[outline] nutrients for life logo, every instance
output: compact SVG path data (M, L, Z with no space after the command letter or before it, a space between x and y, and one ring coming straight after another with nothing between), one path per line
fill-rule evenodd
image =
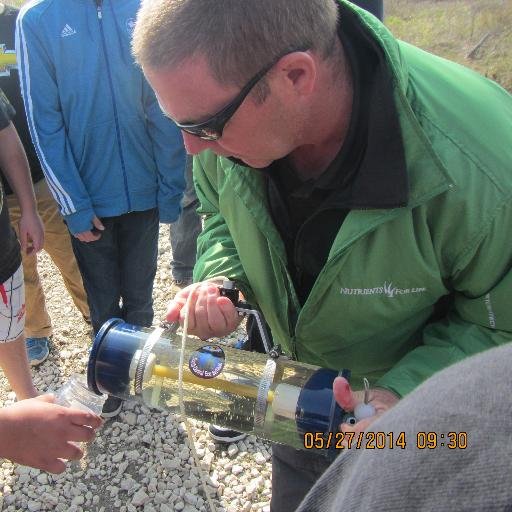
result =
M191 355L189 361L189 369L194 375L200 378L209 379L217 377L223 370L225 362L225 354L221 347L217 345L205 345Z
M383 295L391 299L400 295L421 294L427 292L427 287L419 287L401 288L394 286L392 282L385 282L382 286L367 288L347 288L343 287L339 290L341 295L363 295L367 296L374 295Z

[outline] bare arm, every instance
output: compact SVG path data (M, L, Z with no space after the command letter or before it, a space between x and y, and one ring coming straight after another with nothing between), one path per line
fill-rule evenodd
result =
M22 214L19 227L20 237L20 242L23 250L28 253L41 250L44 243L44 232L42 223L37 212L36 203L30 174L29 165L21 142L12 122L7 127L0 131L0 165L19 202Z

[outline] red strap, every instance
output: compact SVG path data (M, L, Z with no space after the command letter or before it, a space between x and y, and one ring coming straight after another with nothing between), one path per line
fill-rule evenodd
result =
M0 294L2 298L2 300L6 307L8 306L8 301L7 294L6 292L3 284L0 284Z

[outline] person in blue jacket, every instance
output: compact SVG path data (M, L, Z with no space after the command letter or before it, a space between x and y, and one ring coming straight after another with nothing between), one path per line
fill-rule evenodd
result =
M71 235L73 248L83 279L88 298L94 332L110 317L120 317L133 324L149 326L153 321L152 291L157 262L158 222L171 223L178 219L184 186L185 153L179 129L162 114L155 96L131 55L130 41L140 0L35 0L22 7L17 21L16 46L20 79L31 135L51 191L57 201ZM120 404L106 405L115 414L120 408ZM104 416L113 415L104 409Z

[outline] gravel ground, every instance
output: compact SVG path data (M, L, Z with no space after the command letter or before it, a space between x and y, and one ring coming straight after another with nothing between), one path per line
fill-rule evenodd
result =
M146 407L135 402L125 403L121 415L106 422L93 443L86 447L86 454L80 462L68 463L68 469L60 475L51 475L44 472L2 461L0 475L0 510L8 512L21 511L36 511L105 512L109 511L134 512L207 511L208 507L190 449L184 427L174 415L151 411ZM251 436L230 445L217 445L209 439L205 424L192 421L196 448L217 510L230 512L269 511L271 483L270 445ZM70 300L58 272L46 253L41 252L39 267L54 328L53 345L49 359L33 371L35 383L41 392L58 389L72 373L85 373L92 332ZM161 226L158 267L154 290L155 316L157 320L163 316L169 297L170 274L169 269L170 249L167 226ZM0 406L11 404L14 398L4 376L0 374Z

